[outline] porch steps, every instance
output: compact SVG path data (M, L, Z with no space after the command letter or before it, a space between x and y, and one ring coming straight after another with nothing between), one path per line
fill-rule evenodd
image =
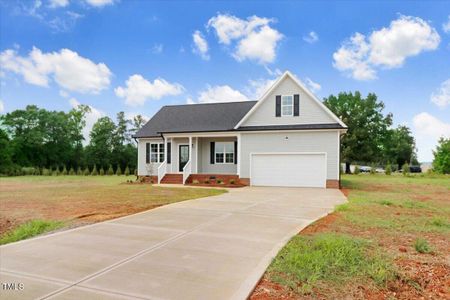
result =
M169 174L169 173L165 175L161 181L162 184L183 184L183 174Z

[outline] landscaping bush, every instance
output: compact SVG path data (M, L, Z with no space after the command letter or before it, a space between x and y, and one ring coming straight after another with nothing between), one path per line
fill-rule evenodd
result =
M21 174L24 175L35 175L35 171L36 171L34 167L22 167L21 170Z
M387 175L391 175L392 171L392 168L390 163L388 163L385 168L385 174Z
M95 163L91 173L92 176L97 176L98 174L97 168Z
M209 184L210 182L209 178L208 180L207 178L205 181L204 179L204 184Z
M105 172L102 166L99 171L99 175L101 175L101 176L105 175Z
M116 171L116 175L119 176L123 175L122 172L120 165L118 165Z
M371 165L370 172L371 175L376 174L376 166L373 162Z
M230 178L229 183L233 185L236 183L235 180L236 179L231 179Z
M90 171L88 167L86 166L85 170L83 171L83 175L86 176L90 175Z
M218 184L223 184L223 180L221 179L217 179L216 182Z
M402 172L404 176L408 176L410 171L409 166L408 162L407 164L406 162L402 167Z
M77 171L77 173L76 174L80 176L83 175L83 172L80 166L78 166Z
M129 176L130 174L130 170L128 166L126 166L126 168L124 172L125 177L126 176Z
M64 164L63 169L61 172L61 175L67 175L68 171L67 173L67 169L65 165Z
M195 179L191 182L194 184L199 184L199 180Z
M69 175L73 175L71 176L75 175L75 171L73 167L71 167L69 171Z
M422 238L419 238L415 240L414 245L415 250L420 253L429 253L431 252L431 248L428 243L428 241Z
M48 168L43 168L42 171L42 175L45 176L50 176L51 174L51 170L47 169Z
M107 175L114 175L114 171L112 165L109 165L109 167L107 171Z
M52 176L59 176L60 174L59 168L57 166L53 172L52 171Z
M360 169L358 165L355 165L354 172L354 174L357 174L355 175L360 174Z

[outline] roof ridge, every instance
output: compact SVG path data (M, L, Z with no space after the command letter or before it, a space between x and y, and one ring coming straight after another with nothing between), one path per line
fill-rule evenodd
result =
M241 101L223 102L219 102L201 103L183 104L181 104L165 105L162 107L167 107L184 106L201 105L209 105L226 104L244 103L258 102L257 101L259 100L244 100L246 101Z

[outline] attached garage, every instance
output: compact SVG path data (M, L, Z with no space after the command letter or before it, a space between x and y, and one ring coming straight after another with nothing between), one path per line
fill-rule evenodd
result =
M299 187L317 187L326 188L327 157L325 152L310 153L252 153L250 159L250 183L254 186L276 186Z

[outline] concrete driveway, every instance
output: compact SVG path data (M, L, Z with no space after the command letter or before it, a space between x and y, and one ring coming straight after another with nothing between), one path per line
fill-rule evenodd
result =
M331 212L334 206L347 201L340 191L332 189L255 187L232 189L227 194L177 203L126 217L45 236L0 247L0 283L16 283L16 289L6 291L3 284L0 296L6 299L32 299L36 298L53 299L246 299L275 255L290 238L307 225ZM23 284L21 291L18 282Z

